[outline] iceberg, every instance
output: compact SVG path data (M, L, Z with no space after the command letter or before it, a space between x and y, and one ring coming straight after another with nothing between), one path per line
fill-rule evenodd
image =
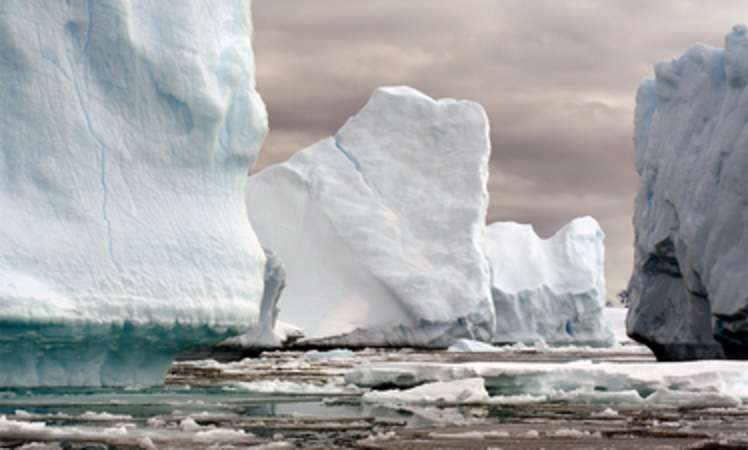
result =
M117 0L54 2L35 0L0 1L0 97L4 109L0 125L0 293L0 386L56 386L149 385L161 383L173 356L188 347L213 344L257 324L262 295L265 256L247 220L244 193L247 172L255 160L268 126L265 108L255 89L249 0L218 0L174 2Z
M490 341L494 328L488 264L482 249L488 198L486 186L490 153L489 126L484 109L476 103L446 99L436 101L410 87L377 88L364 108L344 125L337 134L300 151L284 163L271 166L250 177L246 191L247 211L262 245L275 251L286 267L287 285L282 297L281 320L300 326L317 346L407 345L447 347L456 337Z
M574 219L549 239L541 239L530 225L507 222L496 222L487 227L485 248L492 272L491 287L496 317L496 325L493 341L497 343L529 343L541 341L551 345L581 345L608 346L614 343L612 332L604 317L606 291L604 273L604 233L592 217Z
M660 360L678 360L700 358L748 358L748 295L745 288L748 275L748 219L746 207L748 203L748 135L746 131L748 103L748 26L735 26L727 36L725 50L696 44L679 58L655 65L655 79L645 79L638 89L635 116L636 169L640 179L633 220L636 233L634 270L629 287L631 303L627 320L627 331L632 338L649 346Z

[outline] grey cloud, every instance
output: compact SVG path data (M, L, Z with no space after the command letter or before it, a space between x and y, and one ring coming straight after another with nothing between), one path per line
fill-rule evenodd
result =
M721 46L723 38L733 24L748 21L743 0L584 1L526 0L370 0L254 0L255 42L259 90L268 105L272 129L256 169L285 160L295 151L335 132L368 98L373 89L381 85L408 84L436 97L468 98L483 104L491 118L493 151L489 220L513 220L532 223L545 237L576 216L589 214L599 219L608 234L608 276L611 295L624 286L632 264L632 235L630 216L638 179L633 169L632 122L635 90L641 78L650 76L655 62L678 56L696 41Z

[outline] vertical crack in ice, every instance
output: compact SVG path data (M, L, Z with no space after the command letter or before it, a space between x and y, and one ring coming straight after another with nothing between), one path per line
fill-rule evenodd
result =
M338 136L336 135L334 138L335 145L338 150L350 161L358 172L361 172L359 163L341 144Z
M85 36L85 42L83 46L82 54L87 54L89 46L92 31L93 21L93 0L87 0L86 4L87 16L87 30Z
M119 270L119 266L114 255L113 244L112 223L108 215L108 209L109 191L106 166L108 158L108 154L107 147L104 141L95 133L92 119L84 101L84 96L80 84L80 80L73 79L72 82L74 89L88 132L92 137L100 149L99 181L102 191L101 212L106 231L107 239L107 249L111 260L114 266ZM81 50L79 65L85 66L84 56L88 50L91 37L93 16L92 12L93 4L92 0L88 0L86 4L88 20L87 29L84 43L81 47L79 40L78 45ZM73 67L70 49L66 47L65 54L69 67ZM82 79L87 82L84 66L84 75Z

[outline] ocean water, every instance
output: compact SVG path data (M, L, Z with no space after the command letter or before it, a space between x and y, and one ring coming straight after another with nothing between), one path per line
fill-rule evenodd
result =
M649 391L630 389L628 375L612 375L599 368L611 363L621 370L655 363L644 348L591 349L577 348L562 349L515 347L492 353L457 353L406 349L320 352L269 352L260 357L222 363L211 360L184 361L174 364L164 386L147 388L0 389L0 448L19 448L36 443L50 449L131 448L157 449L270 448L431 448L438 443L444 448L628 448L635 436L638 450L649 448L678 448L708 439L748 440L748 410L725 379L740 389L741 369L697 371L673 382L666 374L682 372L663 365L664 392L655 399ZM464 401L413 396L405 401L408 386L403 386L387 401L373 401L366 393L394 387L386 382L392 367L415 374L409 378L416 387L429 385L417 379L422 367L430 367L422 373L459 374L459 370L470 366L507 370L498 377L485 372L486 397ZM385 384L371 387L353 386L350 374L375 368ZM586 361L568 373L566 366ZM448 380L442 393L447 398Z

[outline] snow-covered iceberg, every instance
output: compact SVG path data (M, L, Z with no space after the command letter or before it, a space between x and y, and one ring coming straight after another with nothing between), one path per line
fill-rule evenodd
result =
M748 27L738 25L726 36L726 50L700 45L693 46L680 58L655 65L655 79L644 80L638 90L635 118L636 169L641 177L633 221L636 233L634 273L630 282L631 305L627 322L628 335L650 347L660 359L676 359L730 357L748 357L748 258L748 136L746 132L748 104Z
M409 345L448 346L455 337L489 341L494 328L488 265L482 248L488 197L486 186L490 151L488 120L482 106L472 102L447 99L436 101L415 90L404 87L389 87L376 90L364 108L347 122L337 134L299 152L283 164L271 166L250 177L247 189L248 214L262 244L274 250L285 264L288 283L281 300L280 319L300 326L309 338L323 338L316 343L331 345Z
M604 234L596 221L589 216L573 220L549 239L541 239L530 225L507 222L497 222L488 226L486 236L486 253L492 269L491 287L496 317L496 326L493 341L499 343L529 343L541 340L552 345L613 345L613 336L603 314L606 294L604 272Z
M254 161L267 129L266 111L255 89L249 0L219 0L173 2L116 0L69 2L11 0L0 2L0 97L3 109L0 125L0 247L0 386L160 384L173 356L186 347L211 344L244 330L257 320L262 295L265 256L247 220L243 194L247 171Z

